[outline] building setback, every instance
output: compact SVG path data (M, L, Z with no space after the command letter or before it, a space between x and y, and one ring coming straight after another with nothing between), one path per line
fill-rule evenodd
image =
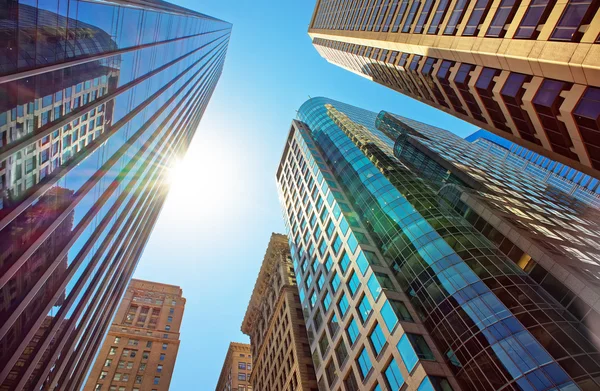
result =
M228 349L215 391L245 391L253 389L250 380L252 368L252 355L250 345L236 342L231 342Z
M180 343L179 334L186 300L182 296L181 287L154 282L132 279L97 356L83 391L139 391L143 390L156 391L168 391Z
M384 111L378 114L325 98L313 98L303 104L290 130L277 175L294 268L320 390L397 390L404 386L409 390L499 390L598 389L600 325L600 289L598 285L600 250L594 239L600 232L598 211L543 183L520 168L446 131Z
M242 325L242 332L250 336L254 367L250 380L254 390L282 391L286 390L305 391L318 391L317 383L301 305L289 251L287 236L273 233L271 237Z
M10 0L2 3L0 45L0 390L79 390L128 284L168 192L168 167L185 153L220 76L232 27L229 23L164 2L66 0L59 2L21 2Z
M317 51L328 61L465 120L555 160L597 177L600 176L600 71L597 66L600 50L600 5L597 1L431 0L356 0L318 0L308 30Z

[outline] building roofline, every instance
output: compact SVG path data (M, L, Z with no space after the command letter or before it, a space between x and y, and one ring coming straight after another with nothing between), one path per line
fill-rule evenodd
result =
M251 348L250 344L243 343L239 342L230 342L225 356L220 374L216 385L216 389L218 390L217 386L218 387L225 375L225 367L232 354L233 350L234 352L234 347L239 347L248 352L250 352Z
M249 334L252 326L253 314L259 309L261 300L264 293L270 277L276 268L278 257L282 250L289 251L287 235L276 233L272 233L267 249L263 258L262 264L258 275L255 284L241 327L241 331L245 334Z

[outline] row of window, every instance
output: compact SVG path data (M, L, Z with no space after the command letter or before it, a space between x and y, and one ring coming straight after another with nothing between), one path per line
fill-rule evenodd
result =
M478 74L474 89L470 88L469 83L473 75L477 75L476 65L414 55L409 59L410 54L317 38L314 42L325 57L352 69L370 76L377 82L445 109L454 113L459 113L512 135L512 131L508 124L512 121L520 137L541 146L537 128L541 129L553 151L571 159L580 160L579 156L573 151L574 145L561 113L561 106L564 101L563 92L571 91L574 84L551 79L544 79L535 94L531 103L531 110L524 109L523 97L527 90L526 83L531 82L532 76L488 67L483 67ZM600 88L588 87L573 110L573 118L593 167L600 168L600 126L598 120L600 116ZM496 87L496 78L503 72L509 72L500 92L502 102L498 102L493 91ZM452 67L457 69L453 80L450 76ZM531 118L532 110L538 118ZM506 109L502 110L501 103ZM538 127L533 124L534 119Z
M313 28L338 30L411 33L416 34L430 34L457 35L460 25L465 24L461 36L480 36L480 28L490 11L494 12L489 26L483 35L487 37L503 38L507 31L506 26L511 24L522 2L518 0L502 0L497 8L491 8L493 0L478 0L469 14L469 0L459 0L453 3L449 0L442 0L438 2L431 0L403 0L371 2L367 0L352 1L348 0L323 0L319 4ZM599 2L595 0L569 0L565 6L549 40L560 41L579 42L584 34L582 27L590 24L598 10ZM519 39L536 39L541 29L559 2L555 0L534 0L528 6L519 23L513 37Z

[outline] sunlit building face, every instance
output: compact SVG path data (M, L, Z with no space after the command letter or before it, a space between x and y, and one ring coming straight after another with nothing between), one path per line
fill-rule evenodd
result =
M600 75L596 66L600 39L600 4L595 1L492 1L406 0L382 1L318 0L309 27L309 34L317 51L328 61L511 140L536 152L595 176L600 176Z
M292 125L277 175L280 196L315 367L320 389L378 390L407 388L413 390L598 389L595 373L600 369L598 313L593 307L600 291L598 285L600 250L593 240L600 231L598 211L524 172L521 168L442 129L386 112L374 113L325 98L314 98L304 103Z
M0 14L0 210L0 390L74 390L79 389L140 256L168 192L168 170L175 158L181 159L194 134L222 70L231 28L231 24L166 3L138 4L70 0L35 2L6 1Z

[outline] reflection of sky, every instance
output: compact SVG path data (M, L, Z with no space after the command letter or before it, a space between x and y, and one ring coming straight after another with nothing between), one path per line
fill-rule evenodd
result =
M176 0L175 3L233 23L232 36L223 74L184 163L183 175L178 175L136 273L136 277L180 285L187 300L182 329L182 338L171 390L214 389L230 341L247 341L240 327L271 232L285 232L275 185L275 174L291 122L300 106L310 96L327 96L373 110L386 109L437 125L458 130L463 137L477 129L473 126L330 64L319 56L306 33L316 1L258 1Z

